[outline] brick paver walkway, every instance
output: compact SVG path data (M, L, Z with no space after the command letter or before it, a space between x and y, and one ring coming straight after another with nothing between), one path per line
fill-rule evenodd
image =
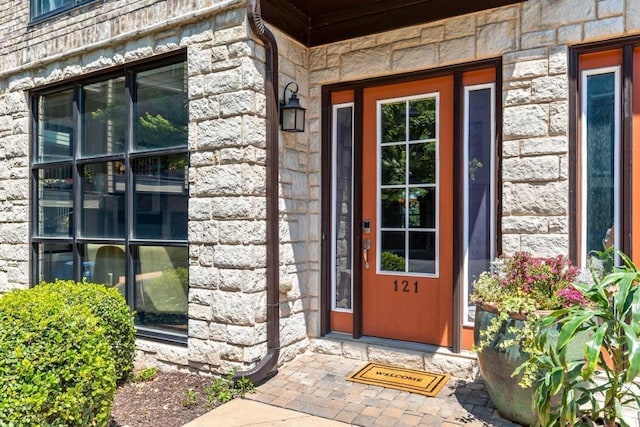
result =
M519 426L500 417L488 398L484 385L478 382L467 382L452 378L436 397L432 398L416 394L346 381L347 376L363 366L367 362L320 354L307 353L282 367L276 376L264 384L258 387L256 393L247 395L247 398L269 404L347 423L358 426L432 426L436 427L469 426L477 427L484 426L512 427Z

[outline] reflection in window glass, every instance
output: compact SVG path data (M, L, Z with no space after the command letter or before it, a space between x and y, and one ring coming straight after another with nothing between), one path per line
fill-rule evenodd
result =
M381 234L378 266L380 271L399 271L432 274L437 274L437 249L435 240L437 224L437 143L436 137L437 119L437 98L433 96L414 98L399 102L383 103L379 104L381 120L379 134L380 169L378 222L381 227ZM406 133L407 123L410 129Z
M436 180L436 142L427 142L425 143L417 143L409 145L409 182L412 184L433 184Z
M184 301L149 302L159 295L171 298L177 294L166 287L186 292L188 199L186 114L187 104L184 75L184 62L166 66L164 61L162 67L138 73L132 68L100 81L93 76L89 82L76 82L75 89L34 95L36 104L34 154L32 173L34 180L34 217L32 245L35 255L33 281L61 279L86 280L117 288L132 309L140 308L150 314L144 319L139 317L139 326L150 324L156 329L165 327L181 335L171 334L171 340L186 341L186 306ZM155 256L160 264L165 252L171 261L153 267L148 260ZM149 274L135 287L132 275ZM160 338L158 331L149 332L140 327L138 332ZM168 283L146 289L154 280ZM150 245L163 245L163 250L152 250ZM141 153L136 147L154 150ZM143 242L146 249L136 250ZM80 146L73 147L74 138ZM167 285L179 282L180 286ZM182 56L175 61L185 61Z
M388 103L381 105L380 109L381 113L381 142L385 143L402 142L406 141L406 102L402 102L398 103Z
M188 157L186 153L172 155L141 158L133 162L135 187L135 237L151 239L171 239L178 240L187 239L187 226L188 188L186 178L186 173Z
M381 192L381 213L380 211L381 219L380 223L383 228L403 228L405 224L405 188L399 189L393 188L391 189L382 189Z
M83 267L82 278L90 282L103 284L108 287L114 287L119 290L122 295L126 297L126 266L125 247L122 245L100 244L87 244L81 246L82 260Z
M63 237L71 235L73 220L72 197L72 192L73 182L72 178L71 167L56 167L54 168L40 169L38 172L38 191L39 195L38 206L38 223L37 228L39 236L53 237L58 236Z
M436 130L436 98L430 97L431 98L419 99L409 101L409 140L412 141L431 139L435 138Z
M479 87L470 87L466 88L465 148L465 192L466 196L465 207L465 265L466 291L467 299L471 295L473 282L479 277L480 273L490 268L490 264L494 257L492 204L493 198L493 163L494 153L492 140L493 116L493 85L483 85ZM469 300L466 312L465 322L473 322L473 305Z
M185 75L186 69L183 63L179 63L139 73L137 77L137 93L135 133L135 149L140 150L155 149L182 146L187 145L187 123L188 119L186 81Z
M71 280L74 278L73 263L73 254L72 245L68 244L42 243L38 248L38 253L39 267L41 274L39 280L51 282L57 279L66 280Z
M73 153L73 90L66 90L64 91L55 93L40 97L38 107L38 128L37 151L36 162L56 161L70 159Z
M120 153L124 152L126 119L125 112L125 80L123 76L115 79L84 86L82 90L84 101L84 111L82 115L83 131L83 136L81 144L83 156L90 156Z
M135 298L136 324L150 327L175 330L186 333L187 323L188 271L188 249L184 247L150 246L141 246L137 248L138 254L135 279Z
M436 236L435 232L409 232L409 251L408 272L415 272L428 273L435 274L436 272Z
M380 271L406 271L406 253L405 249L406 245L404 232L397 232L383 231L381 234L381 250Z
M606 237L617 223L617 192L615 175L617 166L616 158L618 127L618 120L616 116L617 102L617 76L613 71L600 74L594 74L586 76L586 105L584 106L586 119L586 162L585 173L586 187L586 223L583 227L586 233L583 253L588 255L591 251L603 249Z
M83 237L119 237L124 238L126 234L125 219L125 167L122 161L100 163L84 165L81 169L82 197L82 219L81 224Z
M31 4L32 20L41 16L49 14L49 15L64 11L69 9L75 6L93 1L94 0L31 0Z
M436 225L436 196L434 188L427 188L417 187L409 189L409 227L414 228L424 228L435 229Z
M352 198L353 184L353 106L334 108L334 143L333 147L334 177L333 229L334 241L334 287L333 291L334 299L334 308L348 310L352 309L352 267L353 237L352 230L353 202Z
M383 146L381 150L382 185L391 185L404 184L406 179L406 147L403 143L402 145L395 145Z

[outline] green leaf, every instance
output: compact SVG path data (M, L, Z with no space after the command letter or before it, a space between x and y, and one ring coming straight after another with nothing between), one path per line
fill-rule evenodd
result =
M558 341L555 348L559 351L563 349L569 341L575 337L576 332L581 325L593 317L595 313L591 312L586 312L581 314L578 314L574 317L570 317L564 324L561 329L558 337Z
M550 393L553 396L557 395L561 391L564 381L564 371L561 367L557 367L552 370L550 377L551 388Z
M628 356L628 363L625 382L633 381L638 374L640 374L640 343L636 334L631 326L623 323L622 327L624 331L627 346Z
M636 273L624 273L617 281L618 287L618 291L614 294L614 298L616 309L619 313L626 313L627 309L627 302L629 294L630 289L633 284L636 277Z
M595 372L601 351L604 336L609 326L608 322L603 322L598 328L591 338L585 343L585 364L582 370L582 378L586 380L588 378Z

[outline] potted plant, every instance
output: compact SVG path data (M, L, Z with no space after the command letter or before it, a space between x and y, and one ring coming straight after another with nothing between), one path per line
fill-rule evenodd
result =
M640 371L640 272L626 254L610 249L596 254L598 260L612 260L614 253L623 264L605 275L600 268L591 267L591 280L575 284L576 288L587 298L588 304L574 305L554 311L540 321L539 335L534 342L531 358L523 364L522 369L537 370L537 377L533 384L534 406L539 414L539 426L592 425L596 423L609 427L630 425L623 413L625 406L631 406L636 412L640 406L640 387L634 382ZM577 334L590 336L579 360L569 360L565 357L569 345ZM559 330L558 338L550 339L549 330Z
M474 336L479 366L489 395L499 412L506 418L524 425L533 425L536 421L536 416L532 411L532 393L530 388L526 387L532 367L519 375L513 375L517 368L529 359L529 348L534 346L537 320L553 310L581 304L585 300L573 285L580 271L564 256L541 258L532 256L525 252L520 252L511 257L501 257L494 262L490 271L483 272L475 282L472 300L476 305ZM580 343L574 342L571 348L580 347Z

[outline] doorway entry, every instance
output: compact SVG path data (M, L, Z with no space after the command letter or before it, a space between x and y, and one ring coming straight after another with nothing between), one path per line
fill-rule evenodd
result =
M356 338L367 336L447 347L470 347L474 311L469 303L470 285L480 272L488 267L496 252L495 177L496 128L495 124L495 67L488 70L457 72L325 92L331 128L327 133L330 149L325 151L325 170L331 171L324 183L331 191L325 194L325 236L330 233L329 245L324 246L326 314L324 332L343 332Z

